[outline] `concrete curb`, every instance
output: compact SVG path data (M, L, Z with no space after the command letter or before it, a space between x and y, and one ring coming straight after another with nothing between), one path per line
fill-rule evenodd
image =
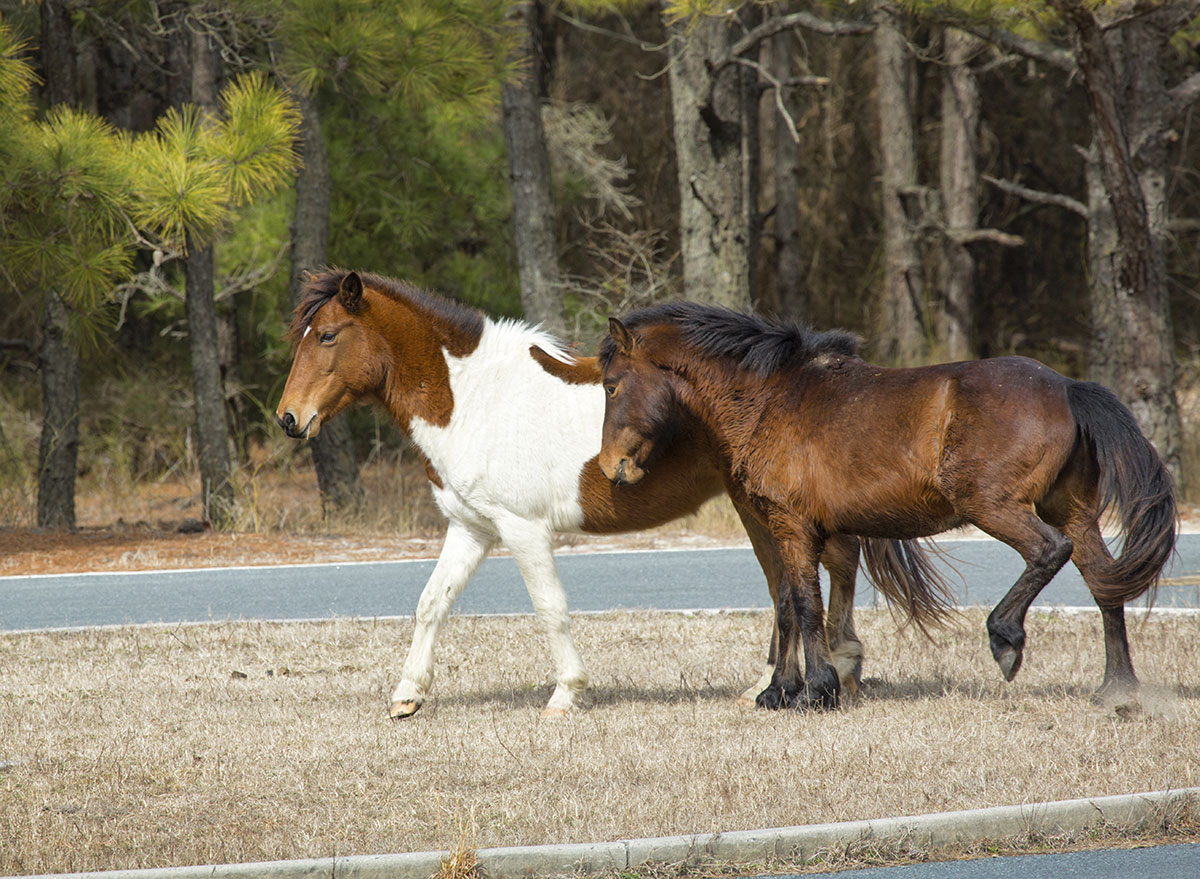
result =
M808 858L823 849L867 842L902 842L927 848L1035 833L1050 835L1079 831L1102 822L1112 827L1131 829L1190 803L1200 803L1200 787L1182 789L842 823L628 840L606 843L546 845L484 849L476 852L479 863L490 879L611 873L650 864L764 864L773 860ZM432 852L336 857L302 860L62 874L54 874L54 879L313 879L431 879L450 852ZM45 875L20 879L52 879Z

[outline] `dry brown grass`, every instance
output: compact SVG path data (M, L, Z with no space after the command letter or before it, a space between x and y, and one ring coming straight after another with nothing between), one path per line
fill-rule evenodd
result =
M384 709L411 632L411 623L343 620L320 624L243 623L7 635L0 637L0 808L0 873L28 873L264 860L383 852L601 840L845 820L1200 785L1200 618L1161 615L1131 628L1135 659L1145 685L1144 712L1122 716L1088 700L1104 664L1098 616L1032 614L1027 661L1016 682L1004 685L987 652L982 615L973 611L935 647L913 633L899 633L883 611L860 614L868 656L863 697L854 705L826 714L760 713L737 706L735 697L759 669L770 620L766 613L696 615L641 612L574 616L574 632L594 678L588 706L564 721L542 720L550 661L532 618L453 618L441 641L435 697L412 721L390 723Z

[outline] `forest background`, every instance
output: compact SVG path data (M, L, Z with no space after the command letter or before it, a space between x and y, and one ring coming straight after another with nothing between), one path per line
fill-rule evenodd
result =
M1187 501L1199 490L1200 256L1200 148L1191 123L1200 88L1200 2L713 3L708 1L534 3L503 0L235 0L215 2L0 2L0 527L62 529L156 516L160 525L248 530L327 529L338 522L402 531L436 530L437 520L404 439L382 414L365 407L347 412L308 449L283 438L272 417L290 361L287 322L306 270L332 264L398 277L489 311L541 322L591 354L610 314L671 297L708 301L860 333L867 358L894 365L1014 353L1036 357L1068 375L1102 381L1123 397L1172 470ZM294 506L265 491L280 482L302 486ZM124 503L148 486L161 489L155 507Z

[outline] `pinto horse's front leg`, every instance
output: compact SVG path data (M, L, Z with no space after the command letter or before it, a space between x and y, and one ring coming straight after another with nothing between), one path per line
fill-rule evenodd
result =
M416 713L427 695L434 676L434 649L439 630L446 619L454 602L497 539L493 536L483 533L451 519L436 566L420 596L416 612L413 639L403 668L402 679L392 694L389 714L394 719L406 718Z
M772 709L784 707L809 708L836 708L840 689L838 674L831 663L826 637L817 567L823 543L817 535L801 534L778 540L784 569L776 605L776 623L779 634L779 646L775 671L771 683L756 699L757 706ZM805 671L800 670L801 645L804 653Z

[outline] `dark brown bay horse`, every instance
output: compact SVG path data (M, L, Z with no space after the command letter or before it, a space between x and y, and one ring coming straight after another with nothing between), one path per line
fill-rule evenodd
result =
M725 487L709 455L683 437L665 447L660 468L640 486L615 488L597 466L604 401L595 359L575 359L553 337L523 322L490 319L479 311L381 276L329 270L312 277L293 321L294 360L276 414L283 429L294 438L314 437L326 421L360 397L381 403L423 456L434 498L449 521L439 560L419 599L412 643L389 709L393 718L415 714L431 690L436 637L454 602L486 554L502 541L515 559L550 644L557 684L546 711L567 712L586 686L587 674L570 634L566 598L551 551L555 531L610 533L645 529L688 514ZM860 666L862 650L853 628L852 605L860 549L858 538L832 535L821 558L831 577L829 641L835 662L850 685ZM919 623L937 617L942 605L924 585L906 592L907 578L925 570L920 551L893 541L868 542L867 563L881 590ZM768 534L756 518L740 511L773 595L783 567Z
M1177 513L1170 476L1126 407L1101 385L1071 380L1035 361L1015 356L910 369L879 368L854 356L854 339L845 333L812 331L718 308L679 303L643 309L611 324L600 353L607 403L599 465L610 480L635 486L652 467L660 444L669 437L712 448L734 502L771 534L785 566L776 601L779 650L773 681L758 697L759 706L830 706L837 702L840 680L829 666L816 573L817 560L831 533L910 540L969 523L1013 547L1026 562L1026 569L987 619L991 650L1006 680L1012 680L1022 663L1027 608L1069 558L1083 574L1102 615L1107 658L1100 694L1128 694L1137 688L1125 627L1124 604L1154 588L1176 540ZM1119 558L1111 557L1098 523L1111 504L1117 509L1123 542ZM802 643L807 680L798 663Z

